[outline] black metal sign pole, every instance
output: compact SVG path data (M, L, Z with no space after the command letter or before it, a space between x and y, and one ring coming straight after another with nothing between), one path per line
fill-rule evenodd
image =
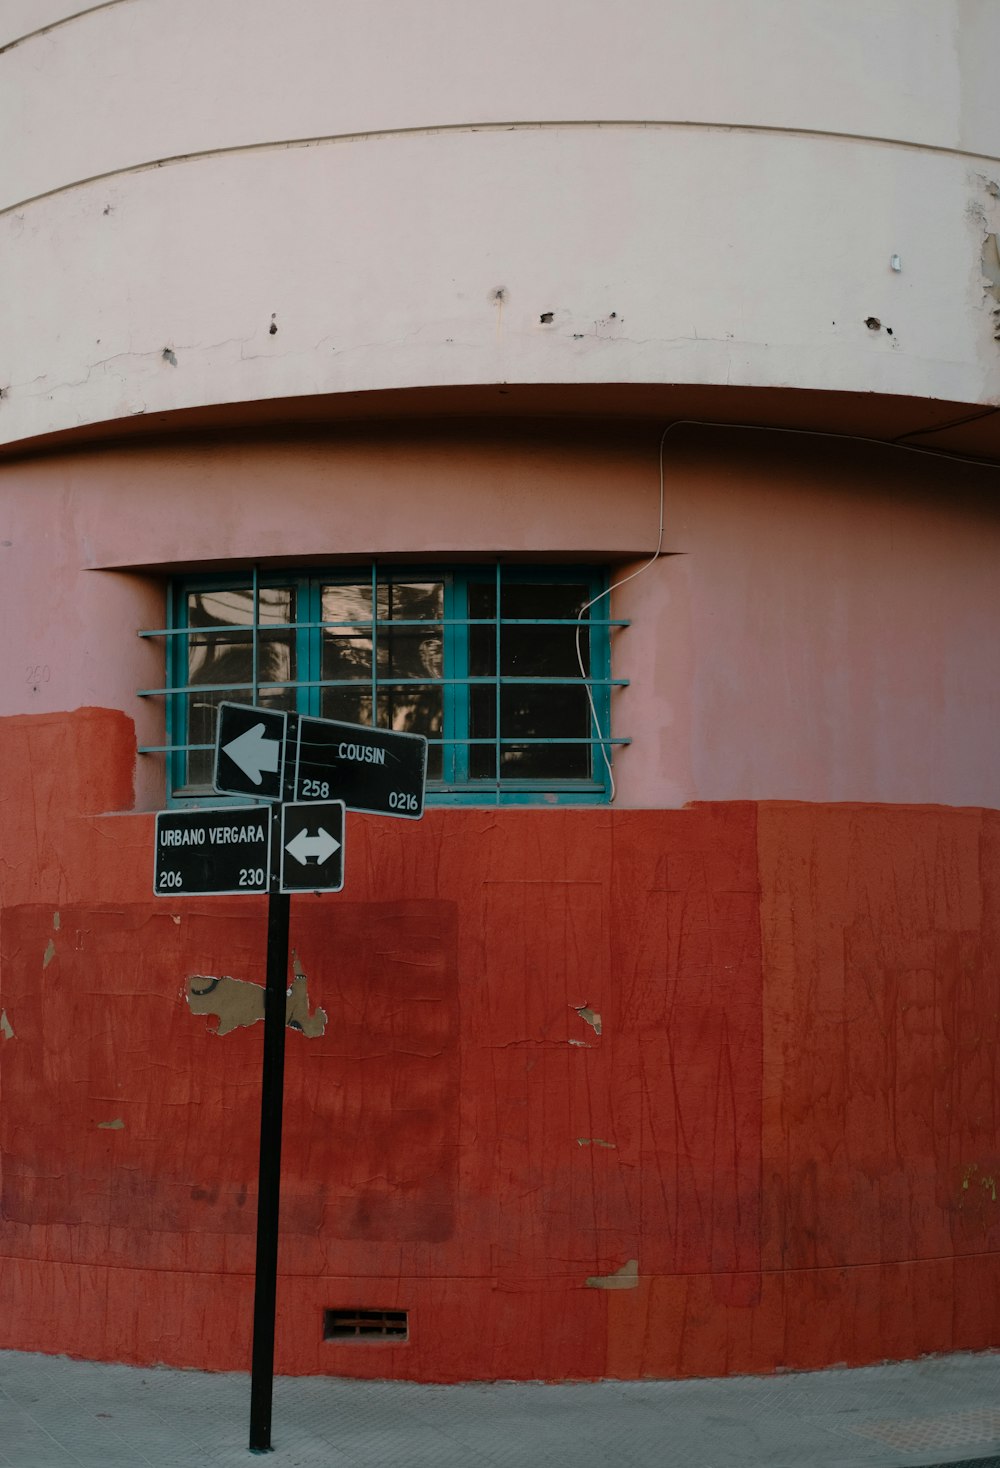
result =
M290 896L276 891L269 894L259 1168L249 1447L252 1451L262 1452L271 1450L272 1403L279 1222L280 1175ZM277 806L271 820L280 819Z
M279 1224L280 1174L289 944L290 895L278 891L281 859L281 805L271 807L272 859L268 914L258 1197L249 1448L254 1452L271 1451L272 1405Z

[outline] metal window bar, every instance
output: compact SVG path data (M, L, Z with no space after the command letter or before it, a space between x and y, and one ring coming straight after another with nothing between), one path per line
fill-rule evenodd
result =
M258 571L256 563L253 568L252 591L252 678L253 706L257 705L259 689L259 643L258 639L259 617L259 592Z
M539 737L519 736L506 742L522 745L534 744L541 745L630 745L632 741L629 736L581 737ZM159 753L206 752L215 749L213 744L196 743L172 744L157 746L140 746L137 752L146 754ZM436 746L452 745L477 746L492 746L495 742L493 737L428 736L427 743Z
M500 674L502 629L506 626L541 626L576 627L575 617L506 618L501 615L502 569L499 560L495 567L494 616L486 618L443 616L439 618L391 618L393 580L387 577L391 628L448 628L493 627L495 636L495 671L493 676L390 678L384 681L389 686L495 687L495 733L491 738L437 737L428 739L434 746L494 746L494 780L499 787L501 754L503 742L501 726L501 688L510 685L556 685L610 688L629 686L628 678L509 676ZM379 566L372 562L370 579L372 614L371 619L307 620L268 624L268 630L301 632L342 627L372 629L371 689L373 726L378 724L378 635L383 624L378 617ZM251 674L251 697L255 705L260 694L260 579L257 565L252 569ZM191 693L244 693L247 684L187 684L140 690L139 697L187 698ZM516 738L517 745L566 745L609 746L630 744L629 738L596 735L590 738ZM191 628L185 616L185 626L139 630L139 637L190 638L194 629L199 637L233 632L232 624ZM316 689L357 686L368 679L298 679L268 684L269 690ZM163 746L140 746L139 753L185 754L210 750L214 745L173 742ZM631 626L630 618L587 618L588 629L613 629ZM486 782L478 780L473 782L479 788Z
M459 783L468 773L460 767L460 762L466 756L460 746L450 741L460 731L467 731L466 712L461 706L467 695L459 690L449 697L442 693L441 702L441 744L434 746L440 757L439 779L442 785ZM465 629L448 628L441 625L441 674L446 677L454 674L458 667L459 643L468 635ZM455 610L456 587L454 574L442 573L442 613L445 618L451 618Z
M384 624L376 619L354 618L348 620L330 621L309 621L266 624L269 632L292 630L300 631L343 627L354 628L380 627ZM494 626L494 618L466 618L442 617L417 619L392 619L393 628L407 627L426 628L447 627ZM189 636L193 630L199 636L217 633L233 633L234 624L221 624L217 626L199 627L195 629L184 627L139 630L137 635L142 638ZM562 626L576 628L576 618L502 618L503 626ZM587 617L585 626L596 628L624 628L632 625L630 619L592 619Z
M371 721L373 726L377 726L378 722L378 577L378 563L373 561L371 572L371 601L372 609L371 632ZM389 608L391 616L391 602Z
M500 781L501 759L501 632L502 625L501 608L502 582L500 561L495 568L494 613L495 628L494 647L495 693L494 705L495 709L494 778L498 785Z
M554 745L625 746L633 743L630 736L583 737L539 737L519 736L506 742L522 745ZM194 743L139 746L137 752L145 754L164 753L205 752L215 749L213 744ZM428 736L428 744L436 746L452 745L477 746L492 746L495 742L493 737L484 738L449 736Z
M519 685L617 687L628 687L631 681L626 678L579 678L550 676L504 675L499 678L500 685ZM433 677L429 676L409 678L398 677L384 680L383 686L492 686L497 679L489 675L458 678ZM193 693L239 692L248 688L246 682L234 684L218 685L199 684L137 690L138 697L175 697ZM302 680L269 683L268 691L306 688L360 687L368 683L369 679Z

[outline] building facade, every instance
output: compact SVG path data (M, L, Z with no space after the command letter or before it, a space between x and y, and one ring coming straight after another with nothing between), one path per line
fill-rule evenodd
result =
M6 630L0 708L0 1346L231 1370L249 1361L266 899L153 894L154 811L223 803L210 787L215 708L226 698L428 734L430 807L420 822L348 816L343 893L293 899L277 1370L433 1380L704 1375L853 1363L999 1345L1000 1158L995 1077L1000 1008L1000 507L1000 111L993 74L1000 16L986 0L544 0L296 0L109 0L0 0L0 291L0 593Z

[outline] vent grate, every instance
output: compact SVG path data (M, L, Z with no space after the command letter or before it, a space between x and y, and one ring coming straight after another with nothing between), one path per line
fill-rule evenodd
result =
M323 1339L343 1341L406 1341L408 1337L408 1313L403 1310L380 1310L350 1308L324 1310Z

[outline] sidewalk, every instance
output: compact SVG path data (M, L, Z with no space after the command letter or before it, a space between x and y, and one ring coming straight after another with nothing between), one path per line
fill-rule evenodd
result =
M720 1381L436 1386L323 1378L281 1378L274 1384L273 1453L261 1458L248 1453L249 1376L214 1374L90 1364L55 1357L0 1352L0 1464L5 1468L210 1468L267 1463L279 1468L540 1468L844 1468L848 1465L946 1465L950 1468L1000 1468L1000 1355L955 1355L899 1365Z

